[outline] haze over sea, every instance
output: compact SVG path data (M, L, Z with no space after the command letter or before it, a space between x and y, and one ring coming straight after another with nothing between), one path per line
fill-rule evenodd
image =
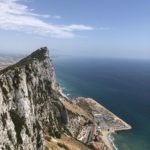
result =
M131 125L134 129L127 131L123 131L113 135L115 139L115 144L119 150L150 150L150 60L144 60L110 59L102 59L82 58L78 59L71 57L56 57L53 61L55 68L57 79L66 94L70 94L71 97L83 96L86 97L91 97L103 105Z

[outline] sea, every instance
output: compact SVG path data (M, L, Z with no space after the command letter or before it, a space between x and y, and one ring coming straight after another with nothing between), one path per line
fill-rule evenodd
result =
M68 56L62 57L54 57L53 62L55 68L57 81L58 81L63 91L67 95L72 98L80 96L89 97L93 98L118 116L132 126L132 130L122 131L112 135L111 138L117 150L150 150L150 60L126 59L115 59L93 58L79 58Z

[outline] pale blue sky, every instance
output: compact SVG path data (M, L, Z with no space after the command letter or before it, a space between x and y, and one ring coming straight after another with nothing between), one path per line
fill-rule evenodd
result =
M150 58L150 0L0 0L0 53L22 53L20 54L28 53L42 46L46 46L50 49L52 54L67 55L99 57L142 58Z

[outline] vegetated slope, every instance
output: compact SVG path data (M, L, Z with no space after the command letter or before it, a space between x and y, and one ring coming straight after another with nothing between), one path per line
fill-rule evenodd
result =
M21 60L17 63L6 68L0 71L0 140L0 150L41 150L45 149L54 150L62 149L71 150L87 150L91 149L85 144L90 144L94 146L93 138L94 134L94 130L101 128L101 134L106 130L123 130L130 129L131 127L102 106L94 101L93 99L82 98L80 97L73 101L71 100L62 93L57 82L56 82L54 69L50 58L48 49L44 47L37 50L27 57ZM99 149L109 149L106 143L102 139L95 144L99 144ZM94 117L98 115L102 116L100 118Z
M15 149L13 150L22 149L26 150L35 149L43 149L43 137L45 133L50 134L54 136L59 136L64 129L67 122L67 117L66 110L62 104L59 100L56 93L54 89L55 85L55 77L52 64L49 56L47 48L41 48L33 53L29 56L23 59L16 64L10 66L0 71L0 140L0 149Z

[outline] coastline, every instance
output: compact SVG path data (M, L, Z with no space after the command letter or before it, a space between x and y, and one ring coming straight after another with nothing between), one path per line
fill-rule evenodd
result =
M114 145L113 141L108 137L111 136L112 133L110 132L105 131L107 132L102 132L103 135L102 138L104 142L107 146L109 149L110 150L116 150L114 146Z
M90 98L89 102L91 106L91 103L95 103L95 106L94 104L93 108L96 107L97 107L97 113L99 108L99 110L103 109L102 110L106 112L104 113L109 113L109 115L113 117L113 119L118 121L122 124L123 124L122 128L121 126L113 128L115 127L111 126L110 126L108 130L104 129L102 132L101 130L102 134L102 138L104 142L107 146L109 150L118 150L118 149L115 144L112 138L112 134L117 133L119 131L123 131L132 129L132 127L127 123L116 115L114 114L109 110L96 101L97 102L93 102L93 99L92 102Z
M101 137L102 141L107 148L107 150L118 150L118 149L115 144L112 138L112 134L115 133L117 133L119 131L123 131L132 129L132 127L124 121L110 111L106 108L96 101L90 98L84 98L85 102L88 103L92 111L92 115L94 111L94 114L95 112L101 114L103 112L105 114L109 114L109 116L113 117L113 119L117 121L124 126L120 127L121 126L116 127L112 127L114 126L107 127L107 129L101 130L102 135ZM69 96L68 98L67 94L63 93L63 91L61 87L59 86L60 87L56 87L59 89L60 95L68 101L69 100L70 102ZM75 104L79 103L78 102L78 100L75 100L75 103L74 102L73 100L74 105ZM79 97L80 100L80 98L82 99L83 97ZM65 103L62 100L63 104ZM81 106L80 106L81 108L83 107ZM99 114L96 114L96 116L97 115ZM95 122L97 122L96 120Z
M114 142L114 138L111 132L108 136L109 137L107 137L113 148L113 149L118 150L118 149Z
M70 98L80 96L87 96L93 97L104 106L114 113L122 119L131 125L132 125L132 129L127 131L123 129L115 132L117 133L112 135L114 138L114 142L119 150L123 150L130 149L139 150L143 149L144 150L150 149L149 136L148 130L150 125L150 117L147 115L150 111L148 107L150 103L148 100L148 92L150 80L147 76L150 72L148 69L150 62L143 61L139 61L117 60L113 62L106 61L106 58L104 63L102 60L96 60L95 63L99 67L99 71L92 69L92 65L89 67L89 75L86 74L88 68L85 68L86 73L82 72L81 68L78 68L79 63L76 64L76 60L62 60L60 64L57 59L56 64L57 77L62 88L65 93ZM141 87L138 82L133 82L136 81L135 75L138 79L143 81L143 88L138 92ZM92 80L88 84L88 79L82 80L84 76L87 77L90 75ZM87 59L86 63L81 65L83 68L90 64ZM63 71L61 63L64 64L68 62L64 68L65 70ZM112 65L118 70L111 70L111 65ZM73 63L74 67L75 65L75 69L71 68ZM76 70L79 74L73 74ZM143 136L142 140L140 137L141 133ZM98 78L94 78L98 74L99 74ZM143 96L143 98L141 97L140 92ZM121 76L116 76L119 74ZM104 83L104 88L102 87ZM113 87L110 89L111 85ZM107 80L104 78L107 77ZM66 71L70 70L70 72ZM114 79L112 82L112 78ZM130 78L130 82L128 82ZM135 70L135 72L132 71ZM138 72L138 74L135 73Z

